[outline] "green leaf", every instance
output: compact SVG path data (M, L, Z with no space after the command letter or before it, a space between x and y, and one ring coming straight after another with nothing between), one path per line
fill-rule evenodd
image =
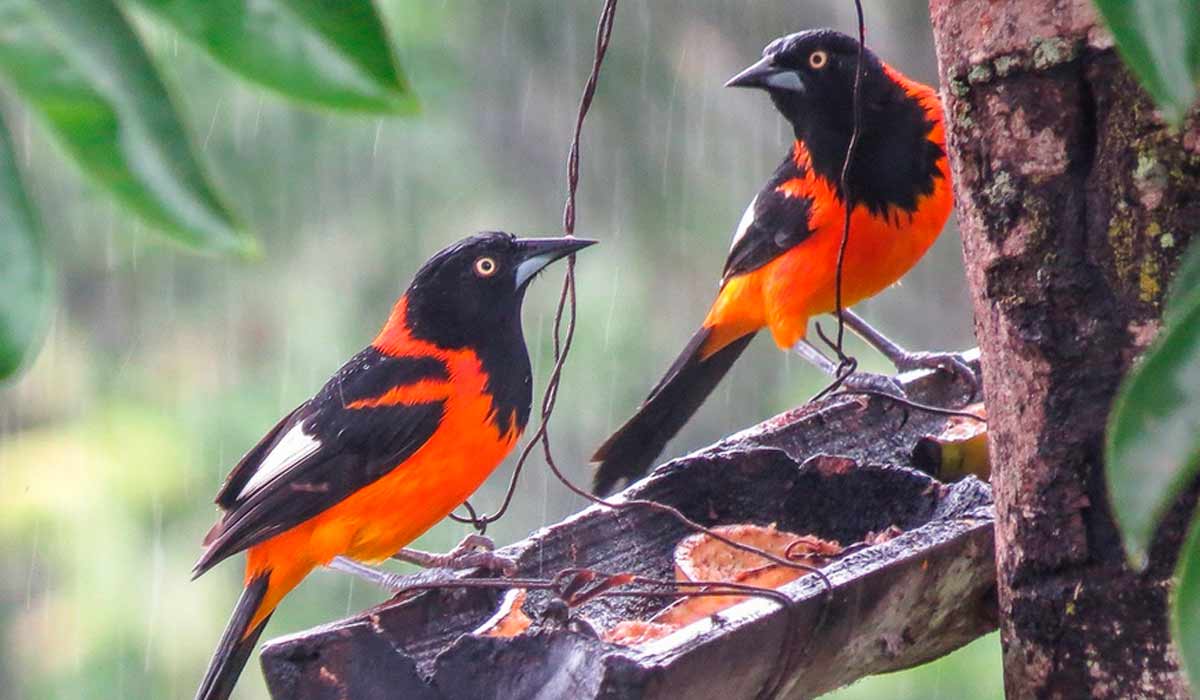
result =
M1176 587L1172 598L1171 613L1174 639L1179 648L1191 688L1200 690L1200 516L1193 519L1186 542L1181 550L1176 570Z
M250 79L300 101L334 108L378 112L413 112L417 104L404 77L397 66L386 29L371 0L128 0L161 18L224 65Z
M110 0L0 0L0 72L48 127L88 177L165 234L198 250L247 253L255 251L254 241L245 236L209 184L166 89L127 20Z
M1170 289L1164 306L1164 318L1169 322L1181 310L1187 307L1189 300L1200 295L1200 237L1189 246L1171 283Z
M0 121L0 380L11 376L32 357L41 340L44 331L48 292L48 283L39 225L27 198L17 168L7 129Z
M1179 124L1197 98L1200 75L1200 4L1193 0L1095 0L1116 40L1117 46L1124 59L1170 121Z
M1200 297L1193 296L1189 304L1169 322L1142 361L1125 380L1118 394L1109 422L1106 463L1109 497L1132 564L1139 568L1144 567L1152 539L1159 522L1179 493L1191 483L1200 464Z

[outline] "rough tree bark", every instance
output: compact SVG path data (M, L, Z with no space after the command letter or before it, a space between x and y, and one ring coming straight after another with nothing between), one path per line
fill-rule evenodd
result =
M997 515L997 550L1006 686L1009 697L1109 698L1188 697L1166 623L1168 585L1190 501L1177 507L1156 544L1148 571L1140 575L1127 568L1107 503L1102 471L1102 440L1106 418L1119 380L1157 332L1165 285L1200 220L1200 132L1194 120L1180 132L1166 128L1115 53L1088 0L930 0L949 123L949 139L968 276L972 291L988 409Z

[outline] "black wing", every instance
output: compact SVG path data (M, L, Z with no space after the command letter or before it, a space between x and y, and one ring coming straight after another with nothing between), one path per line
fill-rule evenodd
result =
M277 424L236 466L218 495L217 502L226 512L204 541L209 547L194 569L197 576L226 557L261 542L320 513L391 471L430 439L440 423L444 409L443 401L413 404L354 405L358 402L374 402L385 396L389 390L424 380L449 381L448 369L439 359L424 357L392 357L370 347L352 358L319 393Z
M723 271L723 280L758 269L811 236L809 219L812 203L811 197L790 193L780 188L787 182L800 178L805 174L789 156L751 203L740 224Z

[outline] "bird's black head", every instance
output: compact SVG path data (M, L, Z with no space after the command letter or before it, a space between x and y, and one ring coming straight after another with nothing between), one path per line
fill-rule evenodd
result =
M406 322L413 336L447 348L479 347L495 340L505 339L512 330L520 331L520 310L526 288L532 279L550 263L590 245L596 241L573 238L537 238L521 239L504 232L483 232L466 238L435 254L417 273L405 296L407 301Z
M854 126L853 94L860 45L856 39L830 29L815 29L792 34L772 41L763 51L763 58L728 81L726 86L759 88L767 91L778 110L791 123L796 137L808 149L815 172L837 184ZM855 167L851 174L852 194L879 213L894 205L911 212L919 196L933 191L934 180L941 176L937 163L944 155L944 148L928 139L939 113L927 111L926 104L937 104L936 94L929 88L910 81L888 67L869 49L864 50L860 99L861 127L857 162L871 167Z
M404 298L402 320L403 336L429 342L448 350L467 349L475 354L487 379L486 389L493 399L493 420L501 434L507 434L512 426L523 429L528 420L532 395L530 363L521 327L520 311L526 289L532 279L550 263L595 243L591 240L572 238L538 238L520 239L503 232L485 232L464 239L436 254L418 271ZM382 332L386 348L388 331Z
M726 85L732 87L752 87L766 90L779 110L795 127L799 137L808 125L842 125L851 123L853 90L859 45L852 37L830 29L815 29L784 36L773 41L764 48L762 59L729 80ZM892 96L896 89L888 78L879 59L868 49L864 53L864 69L862 87L863 104L872 104Z

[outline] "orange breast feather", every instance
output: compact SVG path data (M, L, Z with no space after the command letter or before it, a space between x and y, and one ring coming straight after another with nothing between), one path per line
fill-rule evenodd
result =
M797 141L792 155L803 175L780 184L776 190L788 196L811 198L808 226L812 233L806 239L762 267L726 280L704 323L713 331L704 353L711 354L738 337L767 326L779 347L787 349L805 336L809 317L834 310L837 261L842 235L845 209L832 183L814 172L807 149ZM914 213L893 207L885 216L874 215L863 205L852 210L850 235L843 267L842 304L847 307L872 296L898 281L918 262L940 234L952 207L952 190L948 163L944 156L936 163L942 177L936 178L932 193L919 197ZM935 119L929 140L944 146L944 133L937 99L929 89L909 81L910 89L921 93L922 103Z
M436 524L474 492L514 447L520 432L515 426L503 435L492 420L493 402L486 390L487 379L477 355L468 350L449 351L409 339L399 342L393 337L376 339L376 347L393 354L421 353L435 356L447 363L450 379L445 382L424 381L397 389L369 402L410 403L445 400L443 421L427 442L391 472L318 515L248 550L246 577L250 579L264 571L271 571L270 585L256 619L249 625L252 630L308 572L342 554L367 563L385 560Z

